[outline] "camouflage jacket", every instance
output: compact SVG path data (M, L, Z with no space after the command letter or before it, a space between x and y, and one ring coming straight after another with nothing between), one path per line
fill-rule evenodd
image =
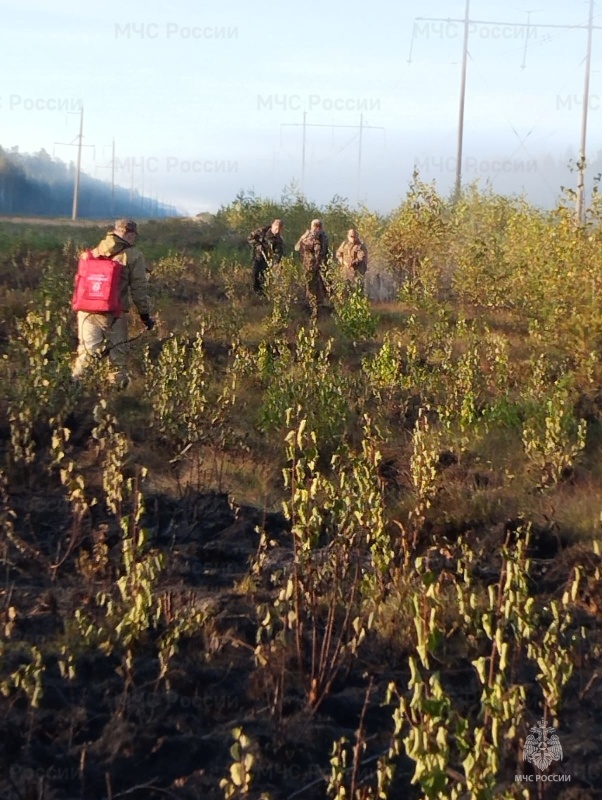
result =
M249 235L248 240L253 249L253 257L257 260L263 259L272 263L278 263L284 255L284 244L281 235L273 233L270 225L264 227L258 228Z
M328 257L329 239L327 234L323 231L317 233L307 230L299 239L294 249L300 253L305 270L316 270L326 263Z
M352 279L358 275L365 275L368 268L368 252L365 244L360 240L354 243L349 242L347 238L339 247L336 252L336 257L341 263L344 278Z
M92 251L95 256L110 256L123 265L120 283L120 298L123 313L129 311L132 300L139 314L150 314L150 305L147 284L147 270L144 258L140 250L130 245L113 232L109 232L103 240Z

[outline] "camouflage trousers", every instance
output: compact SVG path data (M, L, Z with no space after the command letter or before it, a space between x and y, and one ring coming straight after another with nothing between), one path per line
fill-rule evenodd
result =
M108 355L111 365L111 381L115 383L125 383L129 380L126 366L128 347L127 343L128 333L127 316L123 315L116 319L110 314L93 313L78 311L77 316L79 345L77 357L72 372L73 379L80 379L91 359L101 357L108 348Z
M253 259L253 289L256 294L264 294L265 292L266 275L268 268L268 264L264 256Z
M343 289L345 294L348 294L358 288L364 293L366 292L366 284L365 271L356 270L352 267L342 267L341 274Z
M328 306L328 295L325 283L319 268L313 268L306 272L306 294L307 300L312 308L323 308Z
M341 264L341 277L344 281L348 281L360 284L363 284L365 277L367 271L365 267L361 267L357 268L349 264Z

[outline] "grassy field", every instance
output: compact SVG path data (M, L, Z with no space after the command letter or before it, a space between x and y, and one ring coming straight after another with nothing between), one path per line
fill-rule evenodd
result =
M454 206L416 180L401 206L387 217L349 208L338 198L322 210L291 196L278 205L242 195L210 219L142 222L139 245L149 260L152 303L158 324L150 333L131 320L131 385L120 393L109 384L107 359L96 362L80 388L69 380L77 339L69 304L78 250L94 245L107 226L0 220L0 742L0 795L8 800L194 799L317 800L553 798L588 800L602 796L602 691L600 681L602 586L601 269L598 208L589 209L587 226L576 227L569 207L543 213L522 201L468 189ZM328 273L332 310L315 317L305 303L303 269L289 251L312 217L322 216L334 249L354 225L370 247L370 297L345 291L333 266ZM252 295L247 233L281 216L289 255L270 276L266 299ZM543 729L550 745L548 760L541 760Z

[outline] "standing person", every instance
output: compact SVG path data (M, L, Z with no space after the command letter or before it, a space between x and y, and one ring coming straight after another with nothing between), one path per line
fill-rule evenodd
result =
M154 327L155 321L151 318L147 284L146 264L143 255L134 245L138 237L137 223L130 219L121 219L116 221L114 227L91 252L93 258L106 257L118 262L122 265L119 286L119 295L121 307L121 315L77 310L78 335L78 354L72 372L73 380L80 380L91 357L100 355L107 349L112 368L110 381L123 389L130 383L127 368L128 313L133 301L141 321L149 331Z
M364 286L364 278L368 268L368 254L366 245L360 239L356 229L348 229L347 238L341 244L336 252L336 257L341 267L341 276L344 281Z
M268 268L280 262L284 253L284 245L281 233L284 226L282 220L276 218L270 225L258 228L249 235L248 240L253 249L253 289L256 294L264 295L266 274Z
M322 221L318 219L313 219L310 227L300 238L296 244L294 250L300 253L306 276L306 294L312 310L317 311L319 307L328 308L327 291L322 272L322 268L326 265L328 257L329 237L323 229Z

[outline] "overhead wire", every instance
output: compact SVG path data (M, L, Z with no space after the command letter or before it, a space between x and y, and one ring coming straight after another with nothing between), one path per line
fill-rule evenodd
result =
M532 154L526 144L527 139L531 136L534 131L551 112L546 110L535 122L525 136L521 138L510 118L504 109L500 106L499 108L510 128L518 140L519 144L512 153L509 158L511 158L522 149L537 163L537 159ZM477 74L478 78L487 90L491 92L491 88L482 70L474 70ZM540 174L541 179L552 194L555 195L557 191L550 186L544 174ZM560 96L565 88L569 83L570 77L563 82L559 91L557 91L556 96ZM584 59L581 59L579 65L574 67L572 74L578 70L582 65ZM499 175L492 178L491 182L492 186L499 177ZM476 64L473 56L469 54L470 59L472 63ZM602 14L598 14L595 18L602 16ZM581 26L574 26L576 28Z
M536 161L526 145L527 140L550 112L546 111L536 121L525 136L521 137L505 110L501 110L509 126L518 140L519 144L510 157L511 159L522 148L530 157ZM408 63L412 64L412 58L417 26L414 21ZM550 33L545 40L537 42L536 46L541 47L550 43L554 38ZM477 71L478 77L487 89L491 89L482 72ZM572 26L565 26L572 30L583 29L587 24L585 21ZM542 174L542 179L549 190L554 194L555 190L554 191ZM472 63L477 64L471 53L467 49L467 55ZM568 78L563 84L557 96L562 92L569 82ZM512 50L506 51L505 55L517 52L519 48L513 48ZM593 16L593 21L602 17L602 12ZM542 28L547 26L535 24L529 26L535 28ZM401 79L398 79L392 88L393 91L399 84ZM580 64L581 65L584 59L581 59Z

